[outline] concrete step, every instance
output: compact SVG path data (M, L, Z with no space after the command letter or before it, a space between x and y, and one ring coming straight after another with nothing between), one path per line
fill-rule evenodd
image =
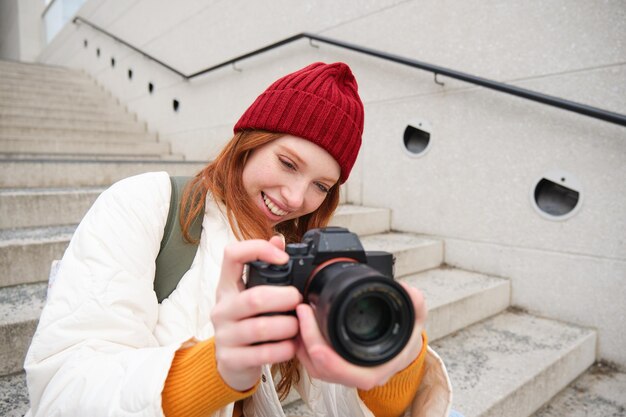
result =
M120 120L136 121L136 116L126 111L122 106L116 105L109 105L98 108L86 108L78 106L71 107L67 106L64 108L46 106L40 103L34 103L27 105L17 105L0 102L0 117L22 117L27 118L32 117L55 118L74 120L97 120L113 122Z
M390 209L380 208L375 208L351 205L343 205L339 206L329 224L331 226L338 226L347 228L351 231L361 236L384 233L390 230L391 218Z
M67 106L72 107L80 106L83 107L97 107L105 105L119 105L118 101L112 97L104 95L83 95L55 94L51 95L37 94L13 94L4 92L0 92L0 100L6 104L15 105L44 104L47 106L57 106L62 108Z
M92 114L100 112L106 115L124 112L126 111L125 107L112 100L102 100L94 102L82 102L71 100L63 100L59 101L49 100L14 100L10 101L4 100L0 100L0 106L5 107L12 107L21 109L25 108L32 109L45 109L58 112L71 113L75 112L80 113L87 113Z
M107 92L92 79L88 78L77 81L63 82L65 81L58 82L34 79L26 79L3 77L0 81L0 91L15 91L32 92L41 91L50 92L79 91L83 91L98 92L105 95Z
M509 280L505 279L443 266L439 268L399 278L403 281L423 292L429 312L426 328L430 340L435 341L486 318L496 315L510 306L511 285Z
M18 154L31 155L30 159L37 158L36 154L58 155L57 157L65 155L85 156L90 155L108 155L109 158L113 155L125 156L131 158L138 156L150 156L153 158L158 158L162 155L167 155L170 151L170 147L169 143L161 142L129 142L125 141L105 142L83 141L74 141L64 140L60 141L48 140L38 140L0 139L0 155L5 154L8 158L13 154Z
M105 187L93 187L95 188L33 189L8 189L0 190L0 229L21 228L30 228L78 224L84 215Z
M115 131L142 132L146 132L146 124L135 120L124 118L108 120L97 119L95 114L93 119L81 119L54 117L26 116L9 115L0 115L0 126L23 129L31 126L35 126L39 128L64 129L75 129L86 130L90 129L98 131Z
M4 72L0 71L0 76L4 85L20 85L47 86L44 88L58 88L62 89L87 88L99 87L94 79L82 73L60 74L62 75L48 74L28 74L12 72Z
M446 364L454 390L454 407L466 417L527 417L558 393L594 363L597 339L595 331L533 316L522 312L511 310L471 326L431 344Z
M93 203L97 197L106 187L96 187L90 188L82 187L80 188L34 188L12 189L0 189L0 229L41 227L78 224L88 209ZM351 206L344 207L340 206L338 210L344 213L350 213L352 219L361 218L361 224L367 224L372 211L381 213L381 215L388 214L384 209L368 209L363 207ZM374 233L384 233L386 230L380 228ZM357 231L353 227L351 231Z
M17 82L14 80L4 78L0 80L0 94L13 95L34 95L38 94L47 95L87 95L112 97L112 95L94 82L68 83L61 83L29 80L27 81Z
M52 261L61 258L71 238L76 226L57 226L53 227L14 229L0 230L0 287L4 287L29 283L41 282L47 279Z
M38 283L40 284L21 285L5 288L0 288L0 341L0 375L6 375L22 371L25 357L44 305L47 288L47 283Z
M166 161L185 161L184 155L178 154L163 154L159 155L149 154L121 155L100 153L102 154L87 154L43 153L0 153L0 160L31 160L35 159L52 160L61 160L65 161L69 160L100 161L109 161L112 159L119 161L151 161L155 160Z
M8 60L1 59L0 62L0 73L8 71L32 72L46 74L59 74L74 73L78 71L64 67L53 65Z
M611 416L615 417L626 416L626 373L622 372L603 363L596 363L584 374L533 415L533 417L606 417Z
M165 171L173 175L193 175L207 164L203 161L168 161L154 160L140 161L118 160L101 161L75 160L0 160L0 188L37 188L54 187L59 188L76 187L108 186L120 179L141 173L155 171Z
M390 233L371 235L362 237L361 241L366 251L382 251L393 252L395 259L395 277L397 278L439 267L443 261L443 242L418 235L392 232Z
M99 131L88 129L83 130L77 129L44 128L32 127L24 128L6 127L0 126L0 140L35 140L42 141L46 140L53 141L71 141L100 142L117 142L121 141L134 142L157 142L157 134L148 132L104 131Z
M57 80L68 81L89 79L89 78L85 73L67 68L33 64L34 65L23 65L23 63L16 65L6 65L5 62L0 62L0 77L4 78L25 80L36 79Z
M111 101L117 101L109 94L102 90L94 89L81 88L52 90L48 89L19 88L16 86L11 86L8 88L0 88L0 100L10 102L21 100L26 101L35 101L40 100L51 101L62 100L87 102L104 100Z
M140 122L130 122L126 121L119 123L115 122L87 121L78 121L44 118L28 118L31 120L15 121L0 120L0 134L7 136L12 135L14 136L22 134L32 136L36 136L49 132L55 136L78 133L83 134L94 132L95 134L106 133L148 133L145 124Z
M57 82L71 84L77 84L90 82L93 83L93 79L82 71L67 68L33 64L29 65L17 64L19 65L6 65L0 61L0 78L6 79L10 81L14 80L18 83L22 83L34 81L42 81L54 83Z
M23 417L29 408L28 390L27 389L25 374L22 372L16 374L0 377L0 415L6 417Z

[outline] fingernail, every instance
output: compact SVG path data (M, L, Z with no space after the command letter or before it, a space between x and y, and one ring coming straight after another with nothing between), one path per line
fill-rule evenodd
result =
M284 235L281 233L277 233L273 236L278 236L281 240L284 246L286 244L286 240Z

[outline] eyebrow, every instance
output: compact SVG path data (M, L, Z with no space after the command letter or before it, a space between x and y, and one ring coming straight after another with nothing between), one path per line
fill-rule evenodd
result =
M308 168L308 164L302 159L300 157L297 152L288 147L284 145L279 145L279 148L286 153L291 157L296 160L297 164ZM335 179L328 177L322 177L321 179L322 181L326 181L334 185L336 183L340 180L339 179Z

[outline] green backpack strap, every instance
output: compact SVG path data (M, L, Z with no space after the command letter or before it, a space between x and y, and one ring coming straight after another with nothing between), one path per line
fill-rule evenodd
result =
M198 248L197 244L188 243L184 240L179 220L180 214L182 193L186 185L192 177L171 177L171 197L167 221L160 247L160 251L156 259L156 268L154 284L154 290L160 303L174 291L183 275L189 270ZM200 240L204 210L192 222L190 229L190 235L195 239Z

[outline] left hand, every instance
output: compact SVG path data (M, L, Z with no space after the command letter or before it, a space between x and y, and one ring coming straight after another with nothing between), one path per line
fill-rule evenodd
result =
M385 384L391 377L411 364L418 356L422 348L422 331L427 315L427 310L423 295L419 290L400 282L411 297L415 310L415 325L411 337L403 350L395 357L383 364L371 367L358 366L347 361L335 352L322 335L316 321L312 308L306 304L299 304L296 309L300 328L299 342L297 357L311 376L325 381L366 390Z

